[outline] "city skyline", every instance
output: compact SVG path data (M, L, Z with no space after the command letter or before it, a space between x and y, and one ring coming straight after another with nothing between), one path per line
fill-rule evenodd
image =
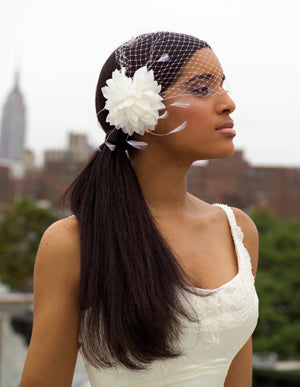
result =
M163 4L155 0L149 9L134 0L119 4L116 11L110 3L104 7L94 0L69 2L46 1L42 4L35 0L29 0L25 3L20 0L1 0L0 5L0 41L5 60L2 64L0 75L0 103L1 117L4 103L12 87L15 68L20 69L20 87L25 99L27 110L27 134L26 147L38 154L39 160L46 149L57 149L65 147L68 132L86 133L95 149L103 140L103 134L97 123L94 108L94 93L99 71L112 50L124 41L137 34L154 30L171 30L196 35L210 43L220 60L230 85L230 94L238 107L232 115L237 133L235 141L236 148L244 150L247 158L255 165L273 165L300 166L299 148L300 138L300 126L298 118L300 95L300 53L296 45L300 30L297 18L300 8L300 4L296 0L291 0L284 6L277 0L254 1L249 4L242 4L235 0L228 0L225 4L220 0L204 4L193 1L185 3L167 0ZM127 9L134 9L137 16L122 17Z

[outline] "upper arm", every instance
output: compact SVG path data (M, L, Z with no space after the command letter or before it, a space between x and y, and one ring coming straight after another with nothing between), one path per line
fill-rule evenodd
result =
M252 271L255 277L258 265L259 251L259 241L258 232L255 224L249 216L241 210L236 208L232 208L237 222L243 232L244 236L244 245L249 253L251 259Z
M233 359L231 363L227 374L225 383L224 387L252 387L252 338L250 337L246 343Z
M77 222L74 218L59 221L50 226L43 235L37 254L34 272L34 317L32 337L22 377L21 387L33 386L53 386L62 387L71 386L78 348L79 300L80 256L79 238L78 233Z

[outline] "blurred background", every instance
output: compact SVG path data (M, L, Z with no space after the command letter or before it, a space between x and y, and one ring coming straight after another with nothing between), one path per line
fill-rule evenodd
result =
M149 3L136 0L110 2L69 0L0 0L0 266L0 387L14 387L18 385L31 333L32 313L32 272L39 241L45 229L54 221L69 214L59 203L61 196L91 154L103 141L104 137L96 119L94 104L94 94L99 73L105 60L118 45L140 33L163 30L181 32L197 36L210 44L220 60L228 81L229 92L238 107L232 115L237 133L235 140L236 152L230 159L197 163L191 168L188 178L188 190L208 202L220 202L241 208L254 219L260 234L260 259L256 285L260 301L260 319L253 338L254 352L254 386L300 386L300 151L300 51L298 41L300 34L299 16L300 4L298 0L262 0L258 1L220 0L201 1L153 0ZM83 365L79 358L73 386L88 386Z

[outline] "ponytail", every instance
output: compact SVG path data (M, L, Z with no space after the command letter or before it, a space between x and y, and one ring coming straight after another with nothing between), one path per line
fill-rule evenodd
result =
M84 169L69 189L71 208L79 223L81 248L80 313L80 342L84 357L95 367L121 364L131 369L142 369L153 360L178 356L179 352L173 348L172 343L178 339L180 332L179 317L190 318L178 298L178 287L185 286L186 276L161 235L146 204L136 176L125 151L118 147L112 152L105 144L100 151L96 151Z

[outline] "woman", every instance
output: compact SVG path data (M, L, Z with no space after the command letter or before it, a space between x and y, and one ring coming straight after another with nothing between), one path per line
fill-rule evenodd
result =
M177 33L159 32L140 36L120 46L106 62L100 74L96 94L97 117L107 137L69 190L73 216L56 222L44 233L37 256L34 277L35 304L33 334L20 386L70 386L79 347L85 360L92 387L107 386L189 386L230 387L251 386L252 372L252 354L251 335L256 325L258 314L258 302L254 284L258 255L258 239L256 227L247 215L240 210L222 205L212 205L186 193L186 175L193 161L229 157L234 151L233 140L235 133L230 115L235 109L234 103L223 88L224 76L220 63L208 44L194 37Z

